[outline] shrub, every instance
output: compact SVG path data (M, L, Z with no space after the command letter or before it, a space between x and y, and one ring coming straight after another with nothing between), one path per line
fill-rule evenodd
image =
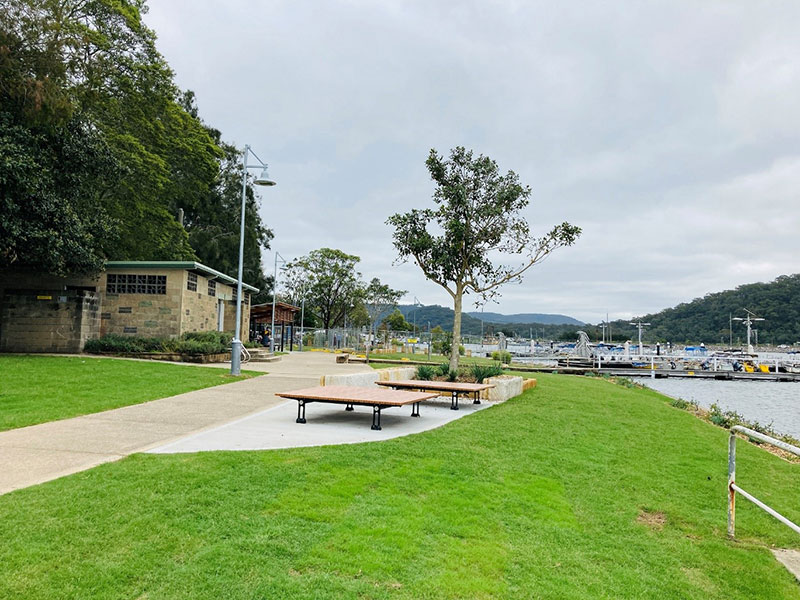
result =
M459 371L457 370L450 370L447 374L447 381L451 382L455 382L457 379L459 375Z
M477 383L482 383L487 378L497 376L502 374L504 369L499 365L479 365L475 364L470 369L471 375L475 378Z
M443 363L435 367L434 367L436 371L436 375L443 376L449 375L448 374L450 370L449 365L448 363Z
M681 398L673 398L670 402L671 406L684 410L689 410L696 411L700 408L696 401L688 401Z
M156 338L131 337L114 334L110 334L97 339L88 340L84 347L84 351L91 353L113 352L128 353L164 352L164 340Z
M426 380L428 381L433 380L437 373L437 369L435 367L427 365L419 365L416 369L416 379L421 380Z
M211 354L229 352L232 335L226 332L207 331L205 332L191 332L183 334L179 340L173 340L162 338L151 338L124 336L115 334L109 334L100 338L87 341L83 350L90 353L110 352L115 353L160 353L164 352L188 354Z
M730 429L730 427L744 423L743 417L734 411L723 411L717 403L713 403L710 407L708 417L711 422L726 429Z
M460 356L464 356L465 354L465 349L463 345L459 345L459 354Z
M491 356L493 360L497 361L503 364L510 364L512 360L511 352L506 351L502 351L498 350L499 351L493 351Z
M230 348L233 336L230 332L210 331L204 331L200 332L190 332L184 333L181 337L182 340L195 340L200 342L211 343L215 344L226 349Z

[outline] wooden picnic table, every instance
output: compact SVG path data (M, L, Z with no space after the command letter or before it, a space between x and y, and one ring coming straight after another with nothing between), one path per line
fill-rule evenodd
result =
M395 390L414 390L425 391L430 390L440 392L450 392L451 396L451 410L459 410L458 402L460 394L473 394L474 399L473 404L480 404L479 394L481 391L495 387L493 384L484 384L460 382L416 380L399 380L397 381L381 381L375 382L381 386L390 387Z
M346 405L345 411L354 411L354 405L369 406L373 407L373 421L371 429L381 431L380 416L383 409L408 405L412 405L412 417L419 417L419 403L439 396L433 393L388 390L379 388L352 386L331 385L333 386L321 386L277 393L276 396L298 400L298 410L297 423L306 423L305 412L305 406L310 403L315 402L342 404Z

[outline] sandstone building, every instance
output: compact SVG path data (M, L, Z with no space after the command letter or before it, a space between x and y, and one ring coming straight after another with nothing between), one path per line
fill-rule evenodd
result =
M109 261L98 278L80 277L63 278L40 274L0 273L0 352L80 352L86 340L112 333L122 335L176 338L186 332L216 330L234 332L235 326L237 280L197 262L187 261ZM243 283L242 316L242 340L249 340L250 295L258 289Z

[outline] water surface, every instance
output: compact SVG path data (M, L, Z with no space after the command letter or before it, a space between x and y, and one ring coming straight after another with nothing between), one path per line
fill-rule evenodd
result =
M640 383L667 395L697 402L702 408L709 408L712 403L716 403L724 410L732 410L742 415L748 420L767 425L771 423L774 431L800 438L800 382L742 381L725 381L701 379L668 378L662 379L637 378Z

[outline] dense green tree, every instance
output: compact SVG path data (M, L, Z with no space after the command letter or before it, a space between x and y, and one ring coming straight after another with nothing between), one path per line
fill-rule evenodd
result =
M290 275L289 280L301 282L305 290L306 307L311 307L325 329L343 324L345 315L349 313L359 301L361 292L360 273L355 270L360 258L337 249L321 248L290 262L285 269L302 275Z
M144 25L141 16L146 10L145 0L14 0L3 3L0 15L0 140L9 158L0 168L5 185L2 200L4 235L0 245L0 268L31 268L59 273L96 271L105 259L198 259L227 273L237 273L241 181L237 149L220 141L220 134L200 121L191 91L183 94L174 84L172 71L155 47L155 34ZM244 280L262 288L270 287L261 267L260 254L272 235L261 222L252 189L248 187ZM185 230L176 220L178 208L188 215ZM67 173L67 185L59 185Z
M766 320L758 323L759 343L792 344L800 340L800 274L781 276L769 283L756 283L743 285L731 290L713 293L656 313L643 316L641 320L652 324L644 330L643 339L651 342L666 341L685 343L728 344L731 338L730 317L745 317L744 308L749 309ZM637 335L635 328L626 321L612 322L615 340L626 337L633 338ZM733 342L746 339L746 328L740 322L734 321L732 334Z
M383 322L390 331L411 331L413 327L405 318L403 314L399 310L395 309L392 313L385 318Z
M513 170L501 175L496 161L484 156L474 157L472 152L457 146L446 160L432 149L425 164L436 187L432 198L437 208L417 210L393 215L387 222L394 227L393 241L401 260L413 260L422 270L425 276L445 289L453 300L454 311L453 334L453 347L450 357L450 370L458 369L463 297L473 292L483 302L498 295L498 287L509 282L520 281L524 273L559 247L572 245L580 234L580 229L565 222L555 227L542 237L536 238L531 234L529 224L519 213L529 204L530 188L521 184ZM499 254L519 260L520 265L495 264L494 257Z
M104 254L102 244L112 242L115 222L99 207L113 185L118 172L118 165L101 139L87 126L74 117L66 125L26 127L14 122L13 115L0 109L0 239L0 269L37 269L60 275L96 273L102 266Z

